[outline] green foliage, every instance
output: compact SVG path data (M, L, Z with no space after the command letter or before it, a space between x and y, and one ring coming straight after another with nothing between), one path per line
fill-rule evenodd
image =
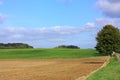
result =
M73 45L61 45L54 48L62 48L75 49L81 49L77 46Z
M111 62L105 67L98 71L87 79L88 80L120 80L120 62L115 60L115 58L113 58L109 61Z
M0 52L0 59L42 59L57 58L77 58L88 57L92 57L99 56L99 54L95 54L98 52L96 50L92 49L1 49Z
M0 43L0 49L12 49L25 48L33 48L33 47L27 44L21 43L7 43L9 44Z
M107 26L104 26L102 30L98 32L97 37L96 36L97 43L96 47L95 47L98 52L102 54L107 54L111 55L112 51L118 51L120 48L120 33L119 29L114 27L115 26L109 25L105 25Z

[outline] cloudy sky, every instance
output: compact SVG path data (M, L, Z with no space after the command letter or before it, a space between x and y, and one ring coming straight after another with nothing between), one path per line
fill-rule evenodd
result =
M96 39L95 41L96 34L103 26L107 24L111 24L119 28L120 26L120 0L0 0L0 43L7 43L20 42L27 43L35 47L45 48L49 48L54 47L58 45L76 45L82 48L94 48L96 44Z

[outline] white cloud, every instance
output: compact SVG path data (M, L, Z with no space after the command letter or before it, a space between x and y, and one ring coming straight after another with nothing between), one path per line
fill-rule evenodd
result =
M114 26L120 28L120 18L100 18L96 19L94 22L90 22L86 24L89 25L84 29L88 28L90 32L91 31L93 31L91 32L96 33L106 25L109 24Z
M60 39L62 38L58 39L60 38L56 39L49 39L49 41L54 42L65 42L65 39Z
M64 27L66 28L58 26L57 27L43 28L31 28L17 27L1 27L0 32L0 37L3 42L4 40L8 41L6 40L11 41L21 41L30 40L28 41L33 40L50 40L55 41L53 40L57 41L56 40L60 41L62 40L63 42L63 38L64 38L69 35L75 34L76 33L77 29L78 28L70 27ZM76 31L72 31L75 30L76 30Z
M76 44L80 43L84 46L85 45L81 42L86 42L86 46L87 45L89 41L89 45L92 45L92 47L96 46L94 45L96 41L95 40L96 34L101 28L107 24L111 24L117 27L120 27L120 18L98 18L100 19L97 19L93 22L89 22L85 24L86 25L80 27L64 26L45 27L39 28L33 28L17 27L0 27L0 42L28 42L32 45L34 46L38 45L38 43L39 41L50 42L49 44L51 45L57 43L55 44L59 43L57 44L66 43L73 44L75 42ZM44 44L48 45L45 43L39 43L39 45L41 44L45 45ZM32 44L33 43L35 44Z
M116 3L120 2L120 0L108 0L112 3Z
M120 17L120 0L98 0L97 4L96 4L98 8L102 10L103 14L107 15L105 16L114 17Z
M33 28L17 27L1 27L0 30L0 37L1 41L7 40L10 41L25 41L40 40L55 41L63 41L68 37L80 34L86 32L98 32L95 30L97 30L101 29L104 25L109 24L111 24L117 27L120 27L120 18L99 18L98 20L97 18L95 22L91 22L87 23L82 27L77 27L65 26L61 26L47 27L37 28Z
M0 24L2 24L5 20L7 16L3 14L0 14Z
M111 24L117 27L120 27L120 23L118 22L120 22L120 18L101 18L97 19L95 23L97 27L97 24L99 26L103 26L107 24Z
M33 28L17 27L1 27L0 32L0 36L1 42L5 42L7 41L11 42L11 41L13 42L16 41L14 42L19 41L29 41L40 40L53 41L57 42L56 41L60 42L61 41L65 41L66 38L71 37L75 35L79 34L83 32L91 30L93 27L92 28L93 24L89 23L87 24L83 27L82 28L78 27L62 26L49 27L37 28Z

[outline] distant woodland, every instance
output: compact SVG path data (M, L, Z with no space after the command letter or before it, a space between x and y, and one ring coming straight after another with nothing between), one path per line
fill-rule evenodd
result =
M80 49L80 47L73 45L60 45L54 48L63 48L76 49Z
M0 43L0 49L20 49L29 48L33 48L33 47L27 44L23 43L9 43L3 44L5 43Z

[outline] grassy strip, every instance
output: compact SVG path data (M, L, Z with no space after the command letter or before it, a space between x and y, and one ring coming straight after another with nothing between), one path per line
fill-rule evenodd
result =
M1 49L0 52L0 59L43 59L47 58L45 59L54 58L79 58L88 57L92 57L99 56L99 55L96 50L92 49Z
M118 60L117 62L115 58L112 58L109 64L105 67L100 70L88 78L87 80L120 80L120 63Z

